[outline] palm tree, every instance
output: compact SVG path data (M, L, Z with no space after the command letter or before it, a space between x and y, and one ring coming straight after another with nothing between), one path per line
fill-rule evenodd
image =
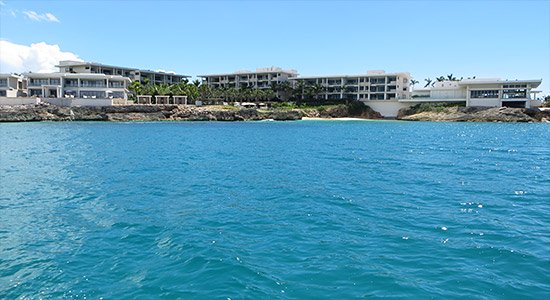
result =
M432 80L429 78L425 78L427 79L424 79L426 83L424 87L425 88L431 85L432 84Z
M132 81L130 85L128 86L128 90L130 91L133 98L137 99L137 96L142 94L143 90L143 87L139 81Z
M155 84L154 87L154 94L157 95L170 95L172 92L169 85L162 83L164 84Z
M155 91L155 89L154 85L150 84L151 83L146 83L142 88L142 93L146 95L153 95Z
M304 98L304 96L306 88L305 82L302 80L301 80L297 82L296 85L293 90L293 95L298 102L301 102Z
M278 89L279 90L275 92L279 92L281 93L277 93L279 98L287 100L291 96L293 88L290 82L286 81L285 82L279 83L277 87Z
M313 98L318 99L318 98L325 90L324 86L318 83L316 83L312 86L311 90L313 97Z
M419 83L419 81L412 79L411 80L411 84L414 89L414 85Z
M212 97L213 93L212 87L206 84L204 84L199 86L199 95L201 99L206 99Z
M441 77L436 78L437 82L440 82L445 81L445 77L443 76L439 76Z
M197 87L199 87L201 85L201 81L197 79L193 81L193 85Z

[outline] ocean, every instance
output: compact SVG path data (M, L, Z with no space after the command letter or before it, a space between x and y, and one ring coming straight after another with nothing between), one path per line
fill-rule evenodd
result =
M8 299L276 299L432 298L441 299L548 299L550 295L550 124L442 123L386 121L295 121L291 122L170 122L128 123L78 122L0 124L0 299Z

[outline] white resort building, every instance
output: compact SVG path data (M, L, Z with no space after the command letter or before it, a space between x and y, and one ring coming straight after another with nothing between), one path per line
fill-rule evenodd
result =
M130 68L111 66L96 63L73 61L61 61L58 66L61 72L46 73L4 74L0 74L0 105L36 104L42 102L64 106L102 106L118 104L127 104L128 94L128 87L132 80L147 81L157 84L170 84L180 82L189 76L166 72L160 72ZM178 98L172 101L182 101Z
M237 88L270 89L286 82L286 87L275 90L279 99L288 100L288 88L293 87L295 93L301 86L303 95L332 103L340 101L353 100L361 101L386 117L396 117L399 109L422 103L458 103L468 106L500 107L500 106L529 108L541 105L542 101L536 99L537 89L543 80L506 80L490 78L484 78L436 82L427 88L414 89L411 85L411 75L407 72L386 73L385 71L369 71L365 74L354 75L312 76L299 77L296 70L271 67L259 68L254 71L238 71L231 73L200 75L202 83L214 88ZM31 104L42 101L67 106L101 106L127 103L129 83L133 80L143 82L173 84L191 76L105 65L96 63L73 61L61 61L58 66L61 72L52 73L0 74L0 105ZM142 104L158 103L163 104L188 104L185 96L179 97L140 95L135 103Z
M288 81L292 77L298 76L297 70L287 69L287 70L277 67L270 67L268 68L257 68L256 71L241 70L233 73L214 74L206 75L199 75L202 79L203 84L206 84L214 88L227 88L231 87L236 88L251 87L249 88L266 89L271 88L273 85Z
M13 74L0 74L0 97L22 97L26 95L22 92L26 89L26 79L24 76Z
M120 99L128 99L127 89L130 82L129 78L117 75L94 74L86 73L28 73L24 74L27 79L27 94L29 97L52 98L111 99L117 98Z
M413 90L411 98L404 101L416 103L427 102L454 102L463 103L467 106L474 106L497 107L503 106L529 108L541 105L541 100L537 100L536 94L541 91L532 90L536 88L541 84L542 80L507 80L486 78L488 79L481 78L477 79L466 79L458 81L443 81L434 83L432 87Z
M300 84L304 86L313 86L318 85L322 87L323 91L318 97L329 100L359 100L363 101L376 100L392 100L405 99L410 97L410 91L409 87L411 78L410 74L406 72L390 73L385 73L385 71L378 70L376 71L368 71L367 74L359 75L316 76L291 78L295 87Z
M58 66L61 73L89 73L111 75L118 75L129 78L133 81L139 81L144 84L146 79L151 83L159 84L163 83L170 84L181 82L183 79L192 77L187 75L179 75L172 72L156 71L125 67L107 65L93 62L71 61L60 61Z

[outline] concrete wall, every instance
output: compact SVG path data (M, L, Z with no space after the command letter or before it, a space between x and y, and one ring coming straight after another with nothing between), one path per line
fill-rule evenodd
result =
M405 103L396 101L380 100L379 101L375 100L370 100L368 101L362 101L367 105L384 116L385 117L396 117L399 109L404 108L411 106L417 103Z
M465 99L466 97L466 90L464 89L432 89L430 92L430 98L441 99Z
M14 97L0 97L0 105L26 105L37 104L41 101L37 98L31 97L32 98Z
M112 101L113 105L126 105L128 104L128 100L120 98L113 98Z
M527 108L531 108L538 107L542 105L542 100L527 100L526 102L526 106Z
M42 101L53 105L66 107L77 106L112 106L113 104L112 99L97 99L85 98L87 99L79 98L43 98Z
M468 106L472 106L489 107L501 107L502 105L501 100L499 99L483 99L471 98L469 101L469 102Z

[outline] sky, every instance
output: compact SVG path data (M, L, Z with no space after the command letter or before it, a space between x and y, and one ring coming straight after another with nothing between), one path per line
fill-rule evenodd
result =
M410 72L413 77L423 83L425 79L451 74L457 77L520 79L542 79L543 83L538 89L550 95L550 0L534 1L237 1L33 1L0 0L0 73L55 70L54 66L61 59L83 60L144 69L172 71L191 76L273 66L296 70L303 76L320 75L363 74L370 70L385 70L389 72Z

